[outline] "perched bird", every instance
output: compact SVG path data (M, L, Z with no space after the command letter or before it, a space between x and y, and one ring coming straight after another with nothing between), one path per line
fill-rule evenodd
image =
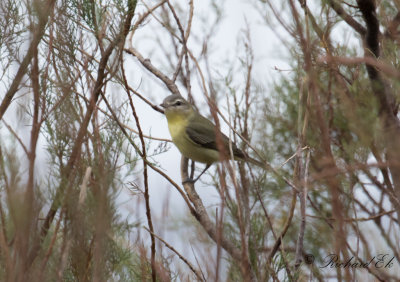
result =
M216 126L209 120L201 115L180 95L175 94L166 97L161 105L164 109L165 114L168 122L168 125L172 140L183 156L197 162L205 163L206 167L196 179L187 179L183 182L196 182L200 177L213 163L221 160L218 149L216 133ZM262 163L249 157L232 142L232 148L234 159L239 160L247 161L263 168L266 167ZM230 152L229 145L229 138L220 131L221 140L228 154L227 159L230 157L228 152Z

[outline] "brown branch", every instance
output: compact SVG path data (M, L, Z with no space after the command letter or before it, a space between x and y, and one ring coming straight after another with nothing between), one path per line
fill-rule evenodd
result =
M8 275L12 273L11 269L12 269L14 264L11 261L11 254L10 249L8 245L7 238L6 221L4 212L3 207L1 201L0 202L0 221L1 225L0 238L0 247L2 251L5 263L5 270L6 275L5 277L9 279ZM1 147L0 148L0 171L4 178L6 177L3 165L3 161ZM6 183L6 190L10 189L8 188L7 179L3 179Z
M302 156L302 148L306 147L306 138L308 126L309 112L308 112L311 94L307 90L304 96L304 80L300 81L298 113L299 112L297 123L297 134L298 142L296 156L296 160L294 172L294 178L296 183L303 182L302 189L300 193L299 192L300 204L301 220L299 229L298 238L296 244L295 265L295 269L298 270L301 264L303 257L303 252L304 235L306 223L306 205L307 201L308 179L308 171L310 156L310 150L307 150L305 165L304 164ZM303 5L307 22L308 23L308 18L311 16L305 5ZM309 32L307 33L307 41L309 41ZM307 25L307 31L308 31L308 24Z
M280 249L281 248L282 253L284 253L285 252L282 247L280 247L281 242L281 239L278 238L274 229L273 226L272 222L265 206L260 194L260 189L258 185L257 184L255 185L256 193L257 197L260 203L266 219L267 219L270 229L275 240L275 244L279 239L279 245L274 254L272 255L276 255L275 254L279 247ZM272 276L274 280L275 281L279 281L276 276L275 272L270 265L270 264L267 259L266 267L267 267L268 274ZM284 258L285 262L285 266L288 270L288 265L283 255L282 257ZM254 176L251 171L249 172L252 174L253 181L254 183ZM294 197L296 197L296 194L294 194ZM267 251L271 253L269 250Z
M307 30L307 38L305 38L300 17L292 0L291 0L290 4L293 17L296 23L296 27L299 35L299 41L305 61L304 66L304 70L307 75L307 90L314 100L315 116L318 122L318 128L320 132L320 136L323 157L327 160L324 164L324 169L336 169L337 167L330 143L330 129L325 119L320 94L317 83L316 71L313 65L308 29ZM338 220L335 226L335 236L337 237L336 246L336 252L344 251L343 247L346 234L343 225L343 210L342 203L339 198L340 182L336 177L330 177L325 180L328 185L330 194L333 214Z
M400 124L397 115L396 98L376 67L367 63L366 66L371 85L373 92L379 103L379 113L384 125L384 139L386 144L385 153L389 161L392 165L389 166L394 186L395 194L398 201L400 198L400 170L398 166L393 165L393 162L400 160ZM371 0L356 0L367 26L367 32L365 36L365 45L364 56L368 57L372 56L376 58L380 57L379 34L379 22L376 13L375 1ZM396 206L398 216L398 220L400 220L400 207Z
M143 228L156 238L161 241L164 245L178 256L189 268L196 276L199 280L200 281L206 281L188 260L183 256L173 247L160 237L145 227Z
M22 141L20 137L18 135L8 123L3 119L2 121L7 128L18 142L21 146L28 158L29 155L29 152L25 145Z
M343 220L347 222L363 222L373 220L375 221L383 216L392 214L393 213L397 211L395 210L389 210L391 211L387 211L379 213L378 214L367 217L359 218L344 218ZM307 214L308 217L320 219L324 219L328 220L333 221L336 219L334 218L329 218Z
M45 32L45 28L47 24L50 15L54 7L56 0L49 0L47 3L40 6L44 10L38 11L38 24L33 28L34 32L32 36L32 40L30 44L29 48L24 58L21 63L14 79L4 97L1 103L0 108L0 120L2 119L4 114L11 103L14 96L18 90L21 81L25 74L37 48ZM33 2L39 2L38 0Z
M306 211L307 196L308 190L308 175L309 167L310 155L310 151L307 151L306 164L305 162L304 175L302 172L302 177L304 177L304 183L302 191L299 196L300 196L301 214L301 221L300 226L297 243L296 244L296 250L295 267L297 270L300 266L302 261L303 253L303 245L305 229L306 221L306 216L307 218Z
M188 23L186 30L184 32L182 25L178 16L174 8L168 0L168 6L170 9L178 26L181 36L181 41L183 46L178 61L178 65L174 74L172 80L175 81L178 75L180 70L183 57L185 58L185 66L186 74L184 77L185 86L188 93L189 98L192 99L191 88L190 74L189 61L187 51L188 50L187 43L190 33L193 16L194 5L193 4L193 0L191 0L189 4L190 8Z
M184 188L190 200L193 204L197 214L193 214L198 222L199 222L210 237L210 238L216 242L219 241L221 245L231 256L240 266L243 274L248 273L249 275L248 279L251 281L255 281L256 277L252 268L248 260L243 260L242 252L229 240L221 234L220 239L215 225L211 220L205 208L201 199L194 188L194 184L186 182L184 185ZM181 163L181 174L182 180L188 179L188 159L182 156Z
M334 11L350 26L361 35L364 36L366 33L366 29L359 23L354 19L354 17L348 14L335 0L327 0L327 1Z
M372 57L351 57L353 58L345 57L335 57L328 56L324 57L318 59L319 62L328 63L326 64L333 63L337 63L350 66L351 65L367 64L374 67L378 70L381 71L387 75L397 79L400 79L400 71L390 65L383 62Z
M293 216L294 214L294 210L296 205L297 197L297 193L293 190L293 194L290 208L288 217L282 230L274 244L267 258L267 264L270 264L272 261L272 259L280 247L282 242L282 240L286 234L289 227L292 221ZM282 247L281 251L285 250Z
M38 49L36 44L33 49L33 58L31 74L33 97L33 112L30 142L30 147L28 157L29 162L28 177L25 194L24 202L25 208L26 206L25 215L26 221L24 226L22 226L22 232L16 234L17 242L20 242L21 253L21 257L24 258L22 263L23 277L27 278L28 269L30 265L28 253L29 253L28 242L30 241L25 238L31 238L32 234L36 238L36 233L31 232L35 230L36 215L34 213L34 202L35 198L34 191L35 171L36 149L40 130L39 115L40 98L39 67ZM19 236L23 236L22 240L18 238Z
M396 38L397 30L400 24L400 12L398 12L389 25L386 30L385 35L387 35L394 39Z
M161 113L164 114L164 110L158 106L156 105L155 105L142 95L137 91L136 90L129 86L128 86L130 91L140 98L143 101L156 111Z
M172 180L168 175L158 168L145 158L144 157L142 153L125 129L124 125L120 122L114 110L113 110L105 96L103 96L103 99L109 111L110 111L114 121L116 122L120 129L127 139L129 143L133 146L135 150L143 160L145 160L147 165L162 176L178 190L182 197L185 201L192 214L196 214L196 212L183 190L179 187L179 185Z
M143 134L143 137L147 139L165 142L171 143L172 141L172 140L164 138L155 137L148 135ZM136 134L138 134L140 133L136 130L125 124L121 123L122 127ZM100 111L102 113L109 118L113 118L113 116L109 114L104 110L97 105L96 106L96 110ZM88 103L90 101L85 96L79 93L76 93L76 94ZM129 87L130 92L131 91L137 95L131 87ZM152 104L149 100L150 105L152 105ZM154 110L155 105L154 107L152 107ZM143 97L143 99L147 99ZM162 109L161 112L163 113Z
M376 16L375 7L374 1L370 0L358 0L357 2L362 13L367 26L367 32L365 35L365 57L369 57L372 56L378 59L380 55L379 38L379 22ZM374 66L367 63L366 65L368 74L375 94L379 100L380 104L380 110L388 113L393 113L395 109L395 99L389 91L382 80L378 71Z
M39 279L37 280L41 281L41 279L43 276L46 265L52 253L52 251L55 245L58 233L63 214L63 212L60 213L60 218L57 220L54 232L52 237L47 251L42 261L41 266L41 271L39 275Z
M144 194L147 220L150 231L151 236L151 258L152 280L154 282L156 282L157 278L156 273L155 260L155 256L156 252L155 245L154 231L151 214L150 201L149 197L148 174L146 158L147 159L146 147L143 135L138 116L137 115L136 110L130 95L129 88L124 69L122 59L121 62L121 66L123 82L126 89L126 93L128 97L130 106L134 117L139 134L139 138L142 146L143 164L144 188L145 186Z
M131 47L129 48L125 48L124 51L136 57L143 66L161 80L170 91L174 94L181 95L179 90L175 83L153 65L149 59L145 59L135 48Z
M152 7L147 9L147 11L139 17L139 18L135 23L132 28L130 34L128 41L131 42L132 42L132 38L135 32L138 28L149 15L153 13L156 9L160 7L168 1L169 0L163 0L161 1ZM147 7L146 4L145 6Z
M62 202L65 188L67 188L67 193L71 189L71 185L69 185L74 174L73 170L81 152L81 147L84 140L89 122L96 107L96 104L100 95L106 74L105 72L108 61L112 53L118 45L123 44L126 37L129 31L132 19L133 18L136 6L136 1L130 0L128 2L128 9L122 30L102 54L97 73L97 79L92 92L90 100L88 104L86 113L80 127L68 161L63 173L67 177L63 177L55 196L54 200L47 214L44 222L41 228L41 237L31 251L29 260L31 264L38 253L41 244L45 238L52 222Z
M386 274L373 267L367 267L366 270L373 275L380 281L388 281L380 276L386 277ZM363 264L367 263L360 258L358 256L351 248L349 244L345 238L344 243L344 244L349 251L350 249L351 254L358 260ZM321 210L312 202L310 197L309 196L307 197L311 204L311 205L315 211L316 210L319 214L322 214ZM333 230L334 228L330 220L329 220L325 217L321 217L328 226ZM367 247L368 247L367 243L366 246ZM377 272L378 270L378 274Z
M283 175L275 168L263 158L259 152L254 148L247 139L234 128L233 128L231 124L228 120L221 112L216 106L215 109L218 114L235 134L240 137L241 140L246 143L246 144L258 157L263 165L262 168L268 171L272 171L275 175L284 180L284 182L288 185L293 189L298 192L300 191L294 183L293 183ZM200 76L205 97L210 106L212 102L209 97L206 85L204 76L201 70L199 63L190 50L188 50L189 55L194 62L198 71Z

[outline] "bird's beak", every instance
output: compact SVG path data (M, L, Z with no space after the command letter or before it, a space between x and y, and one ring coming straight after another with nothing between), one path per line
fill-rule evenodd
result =
M163 103L161 103L160 106L164 108L166 108L166 105Z

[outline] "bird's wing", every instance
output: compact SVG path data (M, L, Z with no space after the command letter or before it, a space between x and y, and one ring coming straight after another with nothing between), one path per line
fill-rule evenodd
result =
M186 127L186 132L190 139L195 143L205 148L214 150L218 150L217 147L216 138L215 125L207 119L202 116L198 116L196 121L191 121L189 126ZM241 158L244 156L243 152L232 142L232 147L234 156ZM221 132L221 137L225 147L229 152L229 139L226 135Z
M186 132L190 139L195 143L203 147L210 149L217 150L215 131L214 127L209 127L197 122L193 122L186 128Z

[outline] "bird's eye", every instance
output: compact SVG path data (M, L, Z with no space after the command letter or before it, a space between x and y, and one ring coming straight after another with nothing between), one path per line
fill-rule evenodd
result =
M180 101L178 101L174 103L176 104L174 105L178 106L182 105L182 102Z

